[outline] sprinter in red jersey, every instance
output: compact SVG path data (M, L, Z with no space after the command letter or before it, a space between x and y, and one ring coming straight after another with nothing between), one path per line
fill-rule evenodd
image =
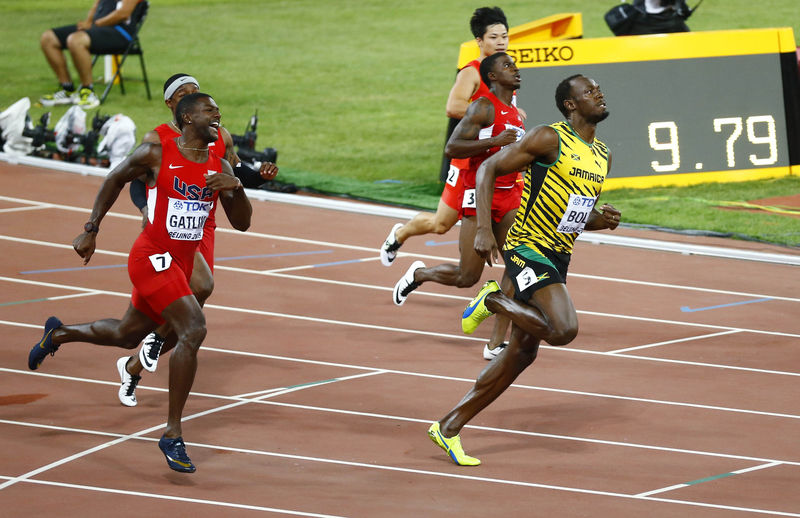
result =
M144 177L153 190L148 205L148 224L134 244L129 256L128 269L133 286L131 304L122 319L105 319L85 324L65 325L55 316L47 320L43 337L29 352L29 369L36 370L48 354L52 355L66 342L84 342L133 349L145 335L159 324L167 321L177 336L177 344L170 361L168 426L158 444L171 469L182 472L194 472L195 468L185 451L181 426L182 411L192 386L197 365L197 352L206 334L205 317L189 286L196 250L203 237L205 222L219 199L233 227L242 232L249 228L252 208L239 179L234 176L229 163L210 152L208 144L217 140L220 117L218 106L208 94L196 93L185 97L177 106L176 121L183 134L160 144L146 143L141 145L107 176L96 198L90 218L72 245L87 265L93 254L101 222L125 185L137 177Z
M160 355L169 351L175 346L177 338L174 333L170 333L170 326L165 323L154 331L146 336L138 353L118 359L116 363L121 382L118 392L119 401L126 406L137 406L137 401L135 391L140 380L142 371L155 372ZM160 125L145 134L142 141L161 145L166 140L174 139L180 136L175 117L175 111L178 104L184 96L199 91L199 82L194 77L184 73L178 73L167 79L163 87L165 104L170 110L172 118L169 122ZM191 288L201 307L212 293L214 285L213 273L214 267L215 211L211 210L203 236L196 253L190 283ZM273 179L278 174L278 167L273 163L265 161L257 172L242 163L235 151L231 134L221 126L217 130L219 139L209 144L209 149L219 157L228 161L233 168L234 174L246 188L255 188L265 181ZM130 183L131 199L143 214L146 222L147 214L147 190L143 181L137 179Z
M480 50L480 57L464 66L459 72L449 94L446 106L446 112L451 121L462 119L470 103L483 96L490 90L481 79L479 69L481 61L497 52L504 52L508 45L508 24L502 10L498 7L482 7L475 11L470 21L470 27ZM383 265L389 266L394 262L399 248L410 237L432 233L443 234L455 225L461 216L461 209L463 193L462 171L468 167L468 161L464 157L451 160L450 167L436 213L420 212L407 222L395 224L380 249L380 257Z
M464 175L465 193L462 206L463 214L459 240L461 255L459 265L445 263L428 269L422 261L415 261L394 287L393 298L395 304L400 305L404 303L408 295L425 281L432 281L451 286L470 287L477 283L483 271L484 259L476 253L472 245L477 230L475 212L475 173L482 162L505 146L516 141L524 135L523 121L512 101L514 91L520 87L520 74L512 58L504 52L499 52L483 60L480 67L482 79L490 86L490 93L473 103L449 139L446 149L448 156L470 156L470 167ZM520 201L521 185L516 182L517 175L508 175L513 177L510 184L500 182L495 189L496 202L493 206L493 231L498 242L504 242L506 234L512 223ZM507 322L500 322L496 331L500 341L505 333Z

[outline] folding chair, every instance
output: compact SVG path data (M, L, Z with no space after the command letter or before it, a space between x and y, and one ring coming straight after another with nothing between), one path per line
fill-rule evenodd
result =
M101 105L104 102L110 90L118 77L122 94L125 95L124 82L121 72L122 67L128 55L139 55L142 72L147 94L148 101L152 98L149 86L142 49L138 35L144 23L149 7L149 2L146 0L142 0L136 6L131 16L131 38L127 47L121 55L117 54L113 54L113 58L115 67L115 74L107 84L100 100ZM92 64L94 66L100 56L105 54L96 54L93 59Z

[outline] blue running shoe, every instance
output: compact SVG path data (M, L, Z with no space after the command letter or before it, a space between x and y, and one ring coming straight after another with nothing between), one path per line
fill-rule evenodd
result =
M178 472L191 473L195 472L196 468L189 458L185 450L185 445L182 437L172 438L168 438L163 435L159 441L159 447L164 455L170 468Z
M62 322L53 315L45 323L43 338L31 350L29 354L28 364L29 370L36 370L41 364L47 355L54 355L60 346L52 343L52 334L54 330L62 326Z

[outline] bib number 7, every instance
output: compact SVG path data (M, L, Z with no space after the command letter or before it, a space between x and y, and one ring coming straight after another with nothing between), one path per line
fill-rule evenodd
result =
M154 254L149 256L149 259L153 267L156 272L161 272L166 270L170 268L172 262L172 258L169 252L165 252L164 254Z

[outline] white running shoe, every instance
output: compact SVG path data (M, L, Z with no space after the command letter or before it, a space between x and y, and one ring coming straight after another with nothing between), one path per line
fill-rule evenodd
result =
M493 349L489 349L489 343L485 344L483 351L483 357L485 360L490 361L497 357L508 345L508 344L504 342L498 345Z
M60 105L71 105L77 100L77 94L74 92L67 92L64 88L52 94L47 94L42 96L39 101L44 107L50 107Z
M84 109L90 109L98 107L100 104L100 100L92 89L83 87L79 90L77 98L74 101L74 103Z
M132 407L137 405L137 400L135 394L135 390L141 377L132 375L126 370L126 365L130 357L126 356L118 359L117 366L121 381L121 385L118 392L118 396L121 403L126 406Z
M400 306L404 303L408 295L421 284L414 281L414 274L417 269L424 268L425 264L421 261L415 261L409 268L396 284L393 290L393 300L396 306Z
M156 371L158 361L162 347L164 343L164 339L154 331L146 336L139 351L139 359L144 369L151 373Z
M396 231L405 225L402 223L397 223L392 228L380 250L380 258L383 265L388 267L393 263L397 254L397 250L403 245L396 240Z

